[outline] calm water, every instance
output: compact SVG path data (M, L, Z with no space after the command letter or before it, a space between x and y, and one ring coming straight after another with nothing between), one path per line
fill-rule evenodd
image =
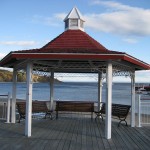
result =
M54 99L57 100L72 100L93 101L97 101L98 97L98 88L97 83L87 83L75 82L77 83L71 82L64 82L62 83L58 83L54 85ZM113 83L113 93L112 98L113 96L113 102L116 103L126 104L130 104L131 96L131 87L130 83ZM33 99L36 100L49 100L50 94L50 88L48 83L34 83L33 86ZM17 98L24 99L25 99L26 95L26 84L24 83L17 83ZM5 94L9 92L12 92L12 83L0 83L0 94ZM102 100L105 101L106 97L106 86L104 82L102 96Z

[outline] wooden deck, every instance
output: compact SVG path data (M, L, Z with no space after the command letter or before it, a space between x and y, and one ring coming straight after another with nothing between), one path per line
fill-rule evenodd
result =
M113 120L112 127L112 139L108 140L104 138L104 122L99 119L96 122L93 118L93 122L89 116L85 115L78 115L80 114L75 115L71 114L72 115L60 115L58 120L50 120L49 118L45 119L33 119L32 126L32 137L28 138L24 136L24 132L25 122L23 121L19 124L20 123L12 124L7 124L0 121L0 150L58 150L104 150L102 149L120 150L124 149L125 150L135 150L139 149L148 150L150 149L150 127L135 128L127 127L123 125L117 128L118 121Z

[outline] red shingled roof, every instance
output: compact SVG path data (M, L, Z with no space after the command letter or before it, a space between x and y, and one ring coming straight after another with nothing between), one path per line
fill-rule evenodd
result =
M80 30L68 30L64 32L53 40L44 46L43 48L47 48L52 49L50 48L57 49L85 49L96 50L96 49L102 52L104 52L108 51L107 49L91 37L86 33Z
M64 32L57 37L41 48L39 49L34 49L28 50L16 51L18 54L18 52L21 53L91 53L89 54L94 53L92 54L99 53L97 54L106 53L118 53L120 52L110 51L107 49L102 45L91 37L86 33L80 30L68 30Z
M115 54L113 53L121 54L122 52L111 51L107 49L102 45L90 36L87 33L80 30L67 30L48 43L46 45L39 49L32 49L28 50L14 51L17 53L81 53L98 54Z

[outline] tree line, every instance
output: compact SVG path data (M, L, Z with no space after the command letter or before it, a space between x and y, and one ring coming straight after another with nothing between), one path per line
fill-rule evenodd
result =
M0 82L12 82L13 78L13 73L11 71L5 70L0 70ZM47 76L32 75L32 78L33 82L49 82L50 80L51 79ZM26 73L24 72L18 72L17 75L17 82L26 82ZM53 81L57 82L61 82L59 80L56 79Z

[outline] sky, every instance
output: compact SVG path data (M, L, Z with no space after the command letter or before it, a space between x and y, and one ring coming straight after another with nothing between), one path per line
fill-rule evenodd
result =
M149 64L150 64L150 0L69 0L54 0L56 1L48 0L27 0L23 1L19 0L1 0L0 3L0 59L7 55L11 51L23 50L36 48L40 48L63 32L64 30L64 24L63 20L73 7L77 7L81 13L85 20L85 32L91 36L96 40L106 47L107 49L117 51L124 52L137 58ZM141 71L136 73L136 82L150 82L150 71ZM119 81L121 78L115 78L114 81ZM124 78L123 81L127 81Z

